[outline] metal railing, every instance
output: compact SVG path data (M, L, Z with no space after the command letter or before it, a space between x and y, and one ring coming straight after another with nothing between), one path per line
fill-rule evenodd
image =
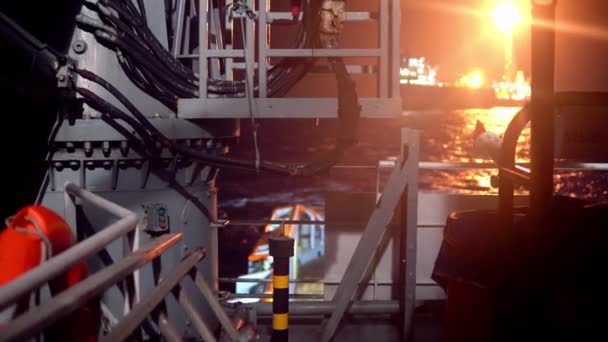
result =
M247 6L258 14L255 18L250 18L241 13L235 13L229 18L219 18L217 10L209 0L199 0L198 27L199 27L198 42L199 50L194 54L183 54L181 45L173 48L173 53L176 58L197 60L199 73L199 98L178 100L178 115L183 118L242 118L249 117L249 103L247 98L213 98L209 96L207 86L210 75L214 73L214 63L208 63L222 59L226 61L226 79L232 79L233 59L238 57L244 59L249 84L253 84L254 74L257 74L258 90L252 101L256 116L261 118L282 117L308 117L312 118L325 117L335 118L337 111L337 99L325 97L309 98L268 98L269 71L272 57L311 58L340 57L371 57L377 59L377 77L378 89L376 97L361 98L362 116L377 117L393 117L401 115L400 87L398 75L400 70L399 31L401 13L399 0L380 0L372 12L346 12L346 20L355 22L366 21L377 21L378 33L377 46L370 48L300 48L286 49L272 48L268 38L271 25L278 24L281 19L290 16L286 13L270 11L270 0L246 1ZM225 22L228 30L240 41L242 36L234 28L233 19L243 20L244 25L242 38L244 47L235 50L231 45L224 46L209 38L221 36L218 30L218 23ZM186 34L182 27L186 24L181 14L178 21L176 32L180 34ZM178 9L183 13L181 0Z
M76 200L79 199L118 217L118 221L102 229L98 232L38 266L0 289L0 310L5 309L70 269L74 265L102 251L108 244L120 238L127 239L133 243L125 257L104 268L38 306L16 317L0 330L0 340L7 341L26 340L40 335L45 329L93 300L113 286L125 284L128 288L122 292L125 296L125 316L116 323L108 335L102 337L101 341L123 340L132 335L148 316L158 311L155 317L161 334L169 340L180 340L181 336L169 321L165 312L158 309L168 294L172 292L202 338L206 341L216 341L214 335L184 290L179 284L184 277L190 276L199 292L222 326L229 340L238 340L238 334L217 298L195 266L205 255L203 248L196 248L190 253L167 275L158 284L141 302L139 288L134 272L155 259L183 238L181 233L172 233L155 238L147 244L140 247L135 230L142 217L131 211L71 183L66 183L65 188L65 220L74 228L76 221Z

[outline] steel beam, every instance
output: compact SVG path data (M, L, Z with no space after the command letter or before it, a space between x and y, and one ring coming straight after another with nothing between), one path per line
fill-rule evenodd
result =
M323 97L319 98L256 98L252 100L257 109L256 118L337 118L338 106L337 98ZM178 99L178 114L181 119L221 118L250 118L248 100L244 98L225 99L219 98L209 98L207 99ZM359 102L362 107L361 116L373 118L393 118L401 116L401 103L399 99L360 98Z

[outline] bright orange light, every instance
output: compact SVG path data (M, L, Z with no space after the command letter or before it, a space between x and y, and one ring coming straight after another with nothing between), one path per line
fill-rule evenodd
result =
M499 3L495 7L492 12L492 18L495 24L500 31L507 33L512 31L514 27L522 22L522 15L520 7L513 1L508 0L504 0Z
M481 88L484 84L484 79L483 75L480 71L476 70L467 74L460 78L458 84L460 87L473 88L477 88L475 89Z

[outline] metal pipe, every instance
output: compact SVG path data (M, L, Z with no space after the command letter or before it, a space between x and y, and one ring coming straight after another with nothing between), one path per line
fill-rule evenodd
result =
M399 301L392 300L390 301L353 301L350 306L347 312L350 314L393 314L401 312L400 304ZM324 315L331 314L335 307L335 303L327 301L321 302L291 302L290 304L289 311L290 315ZM253 305L257 313L261 315L268 315L272 314L272 303L260 302Z
M0 310L4 309L10 305L19 298L58 276L77 263L89 257L105 247L110 242L124 235L134 229L139 219L137 215L129 215L101 230L95 234L54 257L11 282L0 288Z
M102 209L120 218L135 214L133 212L110 201L89 191L88 191L73 183L67 182L64 187L65 191L72 195L80 198L85 201Z
M200 335L204 342L215 342L216 340L213 334L207 325L204 321L200 314L192 303L189 297L184 288L179 285L177 285L173 290L175 296L182 307L191 320L194 327Z
M216 294L210 288L200 272L196 271L193 279L196 285L201 292L207 303L209 307L215 315L229 337L232 341L236 341L238 338L238 333L229 317L226 314L219 302Z
M108 341L122 341L127 339L131 334L164 299L168 293L170 293L173 287L179 283L198 262L204 258L206 252L201 248L197 248L186 256L165 278L151 291L147 297L133 307L130 313L123 318L112 330L109 334L101 338L101 342Z
M110 287L123 280L134 271L157 257L162 253L181 239L181 233L164 236L155 240L146 246L85 279L76 285L66 290L39 307L24 314L0 329L0 341L26 340L35 336L42 330L59 319L69 314L91 300Z

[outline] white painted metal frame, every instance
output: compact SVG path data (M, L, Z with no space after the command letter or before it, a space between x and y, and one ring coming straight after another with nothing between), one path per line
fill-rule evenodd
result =
M401 115L401 104L399 80L400 46L399 36L400 24L400 7L399 0L379 0L378 5L378 47L369 49L270 49L267 39L267 25L288 15L281 12L269 12L269 0L258 0L257 15L255 21L246 17L246 36L245 49L252 53L245 54L243 49L220 49L210 50L209 45L209 12L208 0L199 0L200 7L199 24L199 53L192 55L177 55L178 58L189 58L198 59L199 71L199 98L189 99L179 99L178 104L178 116L185 119L208 118L249 118L249 104L246 99L220 98L209 98L206 86L209 80L208 59L219 58L229 61L233 58L246 58L248 77L252 80L254 72L255 54L257 47L257 76L259 87L257 97L253 99L253 105L256 109L256 116L262 118L337 118L337 100L333 98L268 98L267 80L267 71L269 67L268 57L378 57L378 96L360 99L363 117L395 117ZM347 20L358 21L371 20L374 16L368 12L348 12L346 16ZM254 9L255 1L247 0L249 7ZM256 40L255 33L256 25L258 30ZM232 74L232 69L226 73Z

